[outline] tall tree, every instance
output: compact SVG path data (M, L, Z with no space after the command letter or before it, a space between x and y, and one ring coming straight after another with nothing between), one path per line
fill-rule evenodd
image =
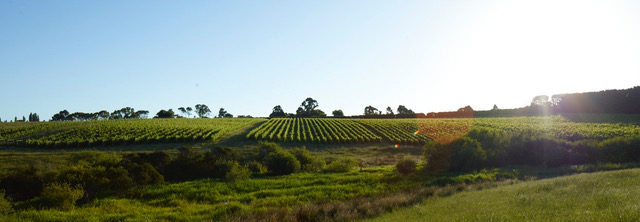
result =
M307 116L311 116L313 110L319 106L317 101L313 99L310 97L309 97L303 101L300 107L302 107L307 114L309 115Z
M344 114L342 110L340 109L336 110L335 109L332 113L334 117L344 117Z
M195 110L197 114L200 118L204 118L208 116L211 111L206 105L202 104L198 104L195 106Z
M167 110L160 110L156 115L154 118L174 118L175 115L173 110L171 109Z
M140 119L146 119L148 117L149 111L145 110L139 110L134 113L133 118Z
M366 107L365 107L364 111L364 115L374 115L378 114L378 109L370 105Z
M187 113L187 109L186 111L185 107L179 107L178 110L183 113L183 115Z
M105 120L109 119L110 115L110 113L109 112L105 110L102 110L96 113L97 118L101 120Z
M124 119L125 115L126 114L123 114L121 110L114 110L110 115L110 119Z
M272 109L272 113L268 116L271 118L281 118L286 117L286 115L281 106L279 104Z
M63 110L58 113L53 115L51 121L65 121L70 119L67 119L69 115L69 112L67 110Z
M188 116L188 118L190 118L191 112L194 110L190 107L186 107L186 111Z
M306 115L306 111L305 113L304 108L300 107L298 107L298 109L296 111L296 116L299 117L305 117Z
M220 108L219 111L218 116L216 117L220 118L224 118L227 113L224 108Z
M415 114L412 110L407 108L403 105L399 105L399 107L397 109L398 114L400 115L404 115Z
M540 96L536 96L532 99L531 104L533 106L545 106L549 105L549 96L543 95L538 95Z
M394 115L394 113L391 107L388 106L386 109L386 114L389 115Z

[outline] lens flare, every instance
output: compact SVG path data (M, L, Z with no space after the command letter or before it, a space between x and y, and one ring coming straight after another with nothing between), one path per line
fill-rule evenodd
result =
M474 123L473 112L471 108L464 107L456 112L444 112L431 114L431 113L424 118L417 118L416 123L419 130L412 134L417 136L417 133L423 134L436 142L443 144L448 144L466 135L472 130Z
M411 135L416 136L420 131L420 130L418 130L416 131Z
M395 143L394 148L398 148L399 146L399 144L396 144Z

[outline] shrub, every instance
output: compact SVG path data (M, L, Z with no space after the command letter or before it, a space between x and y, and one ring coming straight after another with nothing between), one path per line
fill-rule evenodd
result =
M164 177L156 171L156 170L152 165L148 163L139 164L133 163L127 164L127 169L129 176L133 181L136 185L140 186L161 184L164 183Z
M246 180L250 178L251 172L247 166L245 165L241 165L237 162L233 161L231 165L232 165L231 169L227 173L225 176L226 179L233 182L237 181Z
M14 211L13 210L10 202L6 199L4 191L0 190L0 215L5 215L10 213Z
M67 183L61 183L55 182L47 185L43 190L41 198L51 207L61 210L65 211L73 209L77 200L78 200L83 196L84 192L81 186L72 187Z
M486 159L486 153L482 148L480 143L476 140L468 137L464 137L457 140L450 144L451 148L451 162L450 168L451 170L462 171L476 170L484 167L484 162Z
M56 177L56 181L64 181L68 183L72 186L74 185L83 187L85 191L84 198L80 201L87 201L107 192L109 192L108 185L109 181L106 177L106 168L102 166L75 165L66 167L60 170L60 173Z
M104 152L96 151L82 151L76 152L71 154L69 159L71 163L81 162L85 162L91 165L100 165L105 166L116 165L122 159L118 155Z
M404 175L406 175L412 173L416 171L416 167L417 165L416 161L410 158L406 158L406 157L402 159L396 164L396 170L400 173Z
M267 156L265 162L268 168L272 174L277 175L284 175L293 173L297 171L301 168L300 163L293 154L285 151L277 151L273 152Z
M45 184L54 181L57 174L57 170L48 169L40 164L33 164L32 166L20 168L11 172L0 180L0 186L13 201L23 201L31 199L41 194Z
M252 173L261 174L266 173L268 169L267 167L256 161L252 161L247 164L247 165L249 169Z
M214 147L213 149L205 154L205 158L207 155L216 160L236 160L240 159L240 155L236 150L229 147Z
M148 153L143 152L137 153L133 153L124 155L124 158L132 162L139 164L148 163L152 165L160 173L164 172L165 167L171 160L171 156L165 151L154 151L156 152Z
M333 161L325 167L325 172L348 172L352 169L358 166L358 162L355 159L351 158L345 158L347 159L342 159L334 161Z
M115 167L107 169L106 174L109 182L109 186L116 194L125 195L130 194L135 187L135 183L133 181L129 176L128 171L124 167L120 166L121 167Z
M451 155L450 148L438 142L431 140L426 143L423 149L423 160L425 165L425 169L429 172L435 172L435 173L448 170L450 166L450 161Z
M300 163L301 165L302 170L306 172L318 172L322 170L326 164L324 161L312 156L310 152L304 147L300 148L295 148L290 151L296 158Z
M266 160L266 159L269 154L277 152L282 151L282 149L278 144L270 142L260 142L258 148L258 154L257 159L258 161L262 161Z
M622 163L631 162L635 162L640 161L640 136L633 137L618 137L610 139L604 141L599 144L599 149L602 154L601 161L604 162Z

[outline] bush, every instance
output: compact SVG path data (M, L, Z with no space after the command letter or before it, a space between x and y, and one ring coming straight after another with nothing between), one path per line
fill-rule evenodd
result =
M423 149L423 160L425 165L425 169L429 172L433 172L437 173L443 171L449 170L450 164L451 153L449 147L435 141L431 140L426 143Z
M464 171L477 170L484 167L484 161L487 159L486 154L481 145L477 140L468 137L464 137L457 140L450 144L451 148L451 156L450 169L457 171Z
M127 164L127 169L129 176L133 181L137 185L140 187L148 185L155 185L164 183L164 177L160 174L158 172L152 165L148 163L139 164L133 163Z
M304 147L300 148L295 148L290 151L296 158L300 163L301 165L302 170L306 172L318 172L322 170L326 164L324 161L312 156L310 152Z
M278 152L283 150L278 144L270 142L260 142L258 148L258 154L257 159L258 161L262 161L266 160L267 156L272 153Z
M0 215L5 215L10 213L14 211L13 210L10 202L6 199L4 191L0 190Z
M56 177L56 181L64 181L68 183L72 186L82 186L85 191L84 198L80 201L87 201L94 198L98 197L109 192L110 190L108 186L109 181L106 177L106 168L102 166L75 165L73 166L69 166L62 169L60 171Z
M124 155L124 158L134 163L140 164L147 163L151 164L158 172L163 173L166 165L171 161L171 156L165 151L154 151L156 152L148 153L143 152L137 153L132 153Z
M122 160L119 155L104 152L96 151L79 151L81 152L72 153L69 158L70 162L74 163L81 162L85 162L91 165L97 165L108 166L115 165Z
M416 167L417 165L416 161L410 158L406 158L406 157L402 159L396 164L396 170L400 173L404 175L406 175L412 173L416 171Z
M599 149L602 154L601 161L604 162L621 163L632 162L636 162L640 161L640 136L633 137L618 137L610 139L604 141L599 144Z
M268 168L273 175L284 175L293 173L301 169L300 163L293 154L285 151L277 151L269 154L266 158L265 162Z
M252 173L261 174L266 173L268 169L267 167L256 161L252 161L247 164L247 165L249 169Z
M3 189L10 198L14 201L23 201L31 199L40 195L41 194L45 184L54 181L58 171L52 169L48 169L40 164L34 164L28 167L25 167L14 170L0 180L0 189Z
M44 201L51 207L61 210L65 211L73 209L75 206L76 201L80 199L84 194L84 192L81 186L72 187L67 183L61 183L56 182L49 184L44 188L41 196Z
M233 182L237 181L246 180L250 178L251 172L247 166L245 165L241 165L237 162L233 161L231 169L227 173L225 176L226 179Z
M334 161L333 161L325 167L325 172L348 172L352 169L358 166L358 162L355 159L351 158L345 158L347 159L342 159Z

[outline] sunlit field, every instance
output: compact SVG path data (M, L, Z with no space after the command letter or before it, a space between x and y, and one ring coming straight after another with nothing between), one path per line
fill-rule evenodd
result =
M611 218L619 213L624 218L635 218L634 201L621 194L630 192L635 170L614 174L585 174L575 177L536 181L535 178L547 178L579 173L635 168L638 160L637 146L640 142L640 128L630 116L610 116L606 122L602 116L569 116L541 116L537 117L421 119L349 119L317 118L136 120L36 123L1 123L0 130L6 151L0 153L0 189L5 191L0 207L4 220L64 221L151 220L320 221L338 221L372 218L384 214L383 220L417 219L436 212L451 212L442 216L442 220L474 220L497 219L516 220L560 218ZM538 208L520 212L518 206L499 199L506 195L520 198ZM568 209L575 201L571 195L587 192L593 196L585 196L575 212ZM484 205L475 206L479 199L500 203L491 208ZM551 201L555 204L554 211L545 208ZM429 204L451 210L439 210ZM385 215L395 211L408 213ZM622 203L619 209L611 203Z
M487 190L467 192L456 194L449 197L438 197L429 199L422 203L383 216L369 221L422 221L426 217L430 221L633 221L640 218L640 201L637 197L640 193L640 184L638 180L640 170L634 169L606 172L588 173L558 178L524 182L512 185L495 187Z

